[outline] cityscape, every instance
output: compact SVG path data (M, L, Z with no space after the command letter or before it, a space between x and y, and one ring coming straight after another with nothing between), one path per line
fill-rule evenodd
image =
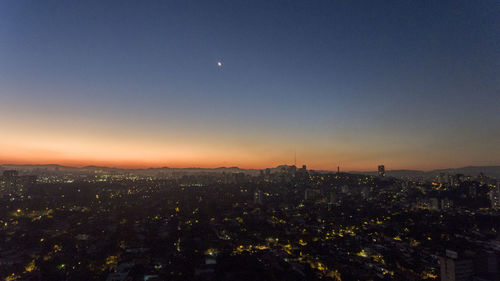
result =
M496 0L150 0L65 0L0 0L0 281L474 281L500 281L500 1Z
M500 246L500 182L482 173L475 175L440 173L436 176L422 177L392 177L382 164L373 175L342 172L309 171L306 166L285 165L261 170L241 170L237 168L124 170L99 167L74 168L55 165L14 166L4 165L1 169L0 274L4 280L101 280L115 281L136 280L473 280L499 280ZM489 167L498 172L500 167Z

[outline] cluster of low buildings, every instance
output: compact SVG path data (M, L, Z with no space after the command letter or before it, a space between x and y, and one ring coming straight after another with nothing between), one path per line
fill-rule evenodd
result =
M49 182L45 176L27 175L10 170L3 171L0 181L0 277L7 280L238 280L458 280L492 281L500 279L500 213L498 201L499 182L483 175L473 177L440 175L430 180L399 179L387 176L384 166L380 166L376 175L369 175L310 171L305 167L281 166L252 174L236 172L207 173L203 172L168 176L104 174L73 177L52 175Z

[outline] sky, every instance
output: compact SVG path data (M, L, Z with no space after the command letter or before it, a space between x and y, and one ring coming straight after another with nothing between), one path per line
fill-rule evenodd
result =
M97 165L120 167L204 167L237 166L244 168L262 168L285 164L305 164L311 169L373 170L382 163L388 169L429 169L500 164L500 6L497 1L244 1L237 0L217 1L0 1L0 163L53 163L78 166Z

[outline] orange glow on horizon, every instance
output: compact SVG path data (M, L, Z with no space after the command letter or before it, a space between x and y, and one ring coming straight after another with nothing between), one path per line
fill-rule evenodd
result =
M456 156L446 158L446 149L441 156L432 151L420 151L397 146L382 139L356 138L344 139L327 138L311 139L306 136L298 135L294 138L278 135L234 133L222 131L188 133L174 130L136 132L90 128L49 128L41 126L16 126L12 123L6 125L5 131L10 133L0 138L0 148L0 164L56 164L75 167L92 166L101 166L121 168L156 168L160 167L181 168L199 168L238 167L244 169L259 169L275 167L281 165L293 165L295 151L297 155L297 166L307 165L308 169L336 171L339 165L341 171L375 171L378 165L384 164L388 170L406 169L425 170L462 167L471 164L465 161L461 162L454 159L468 158ZM398 149L398 153L394 153L394 149Z
M205 168L210 169L224 167L237 167L243 169L258 169L273 168L282 165L293 165L293 162L272 161L268 162L247 162L241 161L233 163L226 161L197 161L185 161L169 162L165 161L127 160L108 160L64 159L44 158L36 157L28 159L18 158L6 158L0 157L0 165L10 164L15 165L52 165L52 164L79 168L89 166L96 166L113 168L130 169L164 168L162 167L175 168ZM358 166L340 166L341 172L358 171L376 171L378 162L373 164ZM323 166L306 163L297 163L298 168L305 164L309 170L323 170L335 172L338 166ZM403 169L416 170L422 170L427 171L435 169L446 169L444 167L421 169L420 167L410 168L406 166L391 166L387 171Z

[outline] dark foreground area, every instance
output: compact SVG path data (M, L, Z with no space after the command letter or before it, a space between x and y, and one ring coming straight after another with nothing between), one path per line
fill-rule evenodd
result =
M484 176L442 175L434 179L402 179L341 173L320 173L283 165L278 169L263 171L258 176L239 173L211 173L141 176L130 174L109 174L96 172L86 175L66 175L43 173L32 177L15 171L5 171L1 177L0 222L0 278L7 280L311 280L438 280L499 280L500 246L500 213L498 207L498 182Z

